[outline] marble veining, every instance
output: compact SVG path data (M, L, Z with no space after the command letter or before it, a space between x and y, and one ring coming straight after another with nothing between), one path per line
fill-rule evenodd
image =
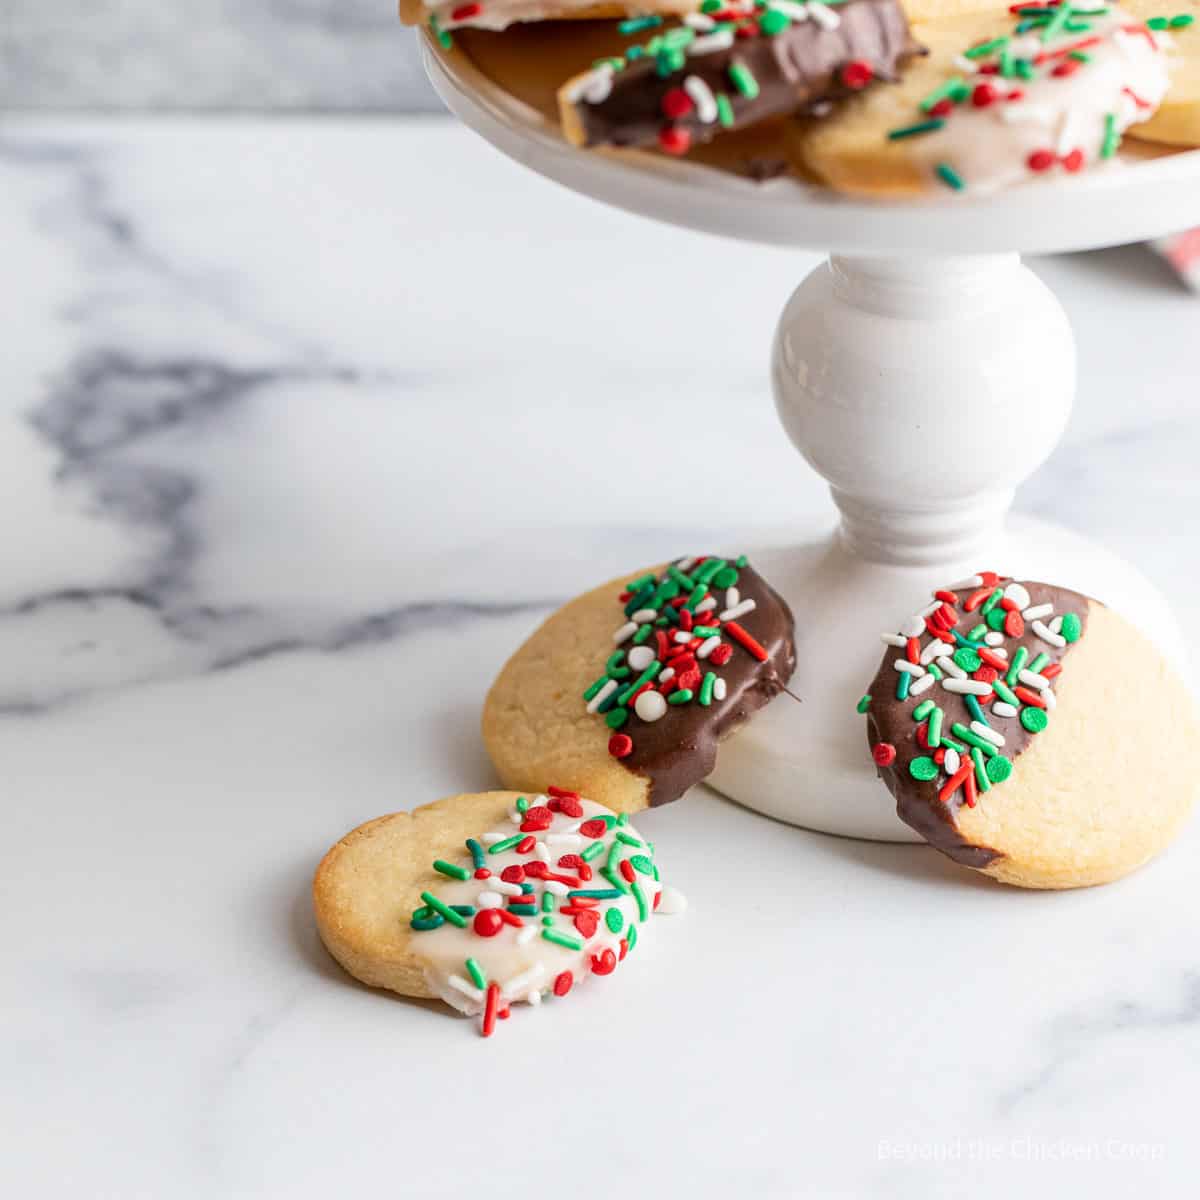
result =
M802 537L832 520L828 498L779 433L766 389L767 342L785 296L817 258L735 245L641 222L544 185L446 123L10 122L0 141L0 219L6 232L0 367L0 488L7 505L0 576L0 912L7 943L0 1091L5 1189L27 1197L306 1196L368 1192L516 1195L535 1161L584 1199L634 1187L658 1196L831 1196L1189 1195L1197 1164L1190 1097L1200 1037L1194 830L1153 867L1111 888L1057 897L1006 892L917 847L877 846L809 834L748 814L704 789L641 820L692 905L605 986L511 1020L489 1044L436 1007L374 994L344 978L315 940L305 892L316 860L333 839L370 816L494 782L476 732L482 692L506 656L556 602L632 566L710 545L751 546ZM1189 628L1200 616L1187 523L1199 500L1193 349L1198 309L1141 250L1037 263L1072 312L1081 348L1081 396L1065 444L1019 496L1019 507L1104 538L1165 586ZM607 1080L583 1119L559 1112L572 1061L602 1059ZM653 1121L630 1123L629 1081L654 1091ZM804 703L824 703L819 680L794 680ZM535 1097L549 1112L542 1127L522 1107ZM720 862L747 866L733 892Z

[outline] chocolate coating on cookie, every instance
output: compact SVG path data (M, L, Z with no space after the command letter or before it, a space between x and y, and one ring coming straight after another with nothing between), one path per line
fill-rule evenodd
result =
M989 783L988 803L1003 804L1003 778L1038 735L1029 726L1045 725L1045 718L1026 714L1048 712L1032 700L1041 696L1052 720L1054 697L1023 683L1018 674L998 670L987 658L1000 662L1002 650L1010 667L1016 662L1025 672L1035 663L1054 680L1073 643L1085 634L1090 600L1077 592L1037 582L1016 583L1028 596L1028 602L1011 606L1015 618L997 601L981 612L993 594L1015 585L1008 577L985 576L984 585L956 591L953 605L943 595L942 609L923 618L924 629L915 638L926 671L939 660L929 658L931 642L943 642L952 661L969 681L994 683L992 694L972 697L946 688L950 675L915 694L900 695L898 660L909 661L909 648L889 645L868 693L867 734L880 776L896 800L898 816L936 848L961 865L982 869L1001 856L995 849L970 842L960 831L957 816L974 797L977 774L946 797L950 781L944 762L935 764L933 756L950 741L972 748L953 728L970 730L981 709L987 727L1004 742L993 749L987 761L998 760L1000 778ZM929 716L917 720L913 713L927 701L942 710L940 747L929 746ZM1003 643L992 648L968 635L982 623L990 635L1003 634ZM1050 630L1048 624L1062 618L1069 639ZM978 667L964 672L963 665L971 667L982 654ZM1022 702L1009 704L1006 694ZM953 639L947 643L935 630ZM1012 621L1006 631L1001 619Z
M786 602L750 565L737 567L738 608L752 600L753 610L721 624L722 644L731 648L728 659L716 666L712 659L700 659L698 646L684 656L682 669L698 671L702 677L711 670L724 682L724 698L711 697L703 704L699 687L692 688L694 699L684 704L668 703L663 717L649 722L638 718L635 706L621 732L632 740L632 750L618 757L623 766L649 780L649 803L654 807L674 800L714 771L720 741L732 734L784 689L795 668L794 619ZM732 635L741 629L767 654L763 661ZM695 624L704 628L705 615L695 616ZM722 601L713 613L726 609ZM668 626L671 636L679 628Z

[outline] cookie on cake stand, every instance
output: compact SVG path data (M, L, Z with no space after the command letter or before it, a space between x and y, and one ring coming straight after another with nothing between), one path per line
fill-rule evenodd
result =
M1142 240L1193 224L1200 199L1200 151L1166 153L1129 144L1107 167L1076 177L1051 177L997 194L883 202L852 200L787 176L759 184L697 163L635 151L587 151L571 147L538 99L501 84L505 63L483 59L482 43L465 42L448 54L426 37L422 49L433 84L453 112L500 150L566 187L636 213L709 233L781 246L828 249L831 257L803 280L783 311L772 349L772 387L783 428L809 465L827 480L841 516L838 528L799 531L794 545L756 549L754 560L790 605L796 621L796 679L805 681L806 704L773 704L723 748L711 785L740 803L785 821L832 833L886 840L916 840L864 759L856 704L878 656L870 635L887 630L912 598L988 563L1016 578L1047 579L1097 598L1144 629L1180 670L1183 641L1166 600L1138 571L1106 548L1061 527L1008 514L1016 488L1049 456L1063 433L1075 392L1075 350L1068 317L1051 291L1020 261L1020 253L1064 252ZM969 441L987 453L959 453Z

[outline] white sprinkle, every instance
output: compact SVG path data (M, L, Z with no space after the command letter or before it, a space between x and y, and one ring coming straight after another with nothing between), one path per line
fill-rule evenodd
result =
M676 673L674 667L667 667L659 674L658 678L659 682L667 682L674 677Z
M590 71L579 77L568 90L568 99L570 103L577 103L582 100L590 104L601 104L611 93L612 88L613 70L612 65L606 64Z
M952 776L957 772L961 764L960 756L958 752L951 748L947 748L943 766L948 776Z
M509 820L514 824L518 825L522 824L524 820L524 816L514 808L514 809L509 810Z
M676 915L685 912L688 906L686 898L682 892L672 886L664 886L662 890L659 905L655 911L662 915Z
M810 14L805 4L796 3L791 0L771 0L767 7L772 10L778 11L789 17L795 22L801 22L809 19Z
M673 636L673 640L677 643L681 644L685 644L691 641L693 635L689 632L685 631L676 631Z
M654 690L648 690L641 693L635 703L635 712L640 719L649 723L659 720L667 712L667 701L660 693Z
M1009 655L1007 649L1002 646L998 646L993 650L996 656L1002 659L1008 659Z
M1056 695L1052 689L1048 689L1039 695L1046 706L1047 710L1052 711L1056 708L1057 702Z
M924 620L932 615L941 609L943 602L939 600L936 600L922 611L919 615L922 621L922 625L924 628Z
M543 997L542 993L539 989L535 988L530 990L525 999L528 1004L532 1007L536 1007L541 1004Z
M513 999L525 992L539 980L545 969L543 963L535 963L525 971L511 979L502 986L501 992L503 999Z
M931 674L927 674L923 677L918 679L910 686L909 693L910 696L916 696L920 695L929 689L936 682L936 678Z
M836 30L840 25L840 18L835 12L816 0L809 0L807 6L811 16L826 31Z
M1065 639L1059 635L1051 631L1043 622L1036 620L1031 623L1032 630L1037 637L1048 644L1057 648L1065 647L1066 643Z
M965 74L972 75L978 73L978 65L974 62L963 55L955 55L952 61L957 70Z
M947 647L945 656L938 659L936 665L946 673L956 679L963 679L967 678L967 672L958 666L949 656L949 651Z
M1063 617L1060 615L1055 617L1048 623L1048 627L1051 632L1057 634L1061 633L1061 629L1063 622Z
M567 895L569 889L567 885L557 880L547 880L544 885L545 889L555 895L561 897Z
M1004 597L1012 601L1017 605L1018 609L1023 609L1029 606L1031 599L1027 590L1021 583L1013 582L1008 585L1004 590Z
M540 929L540 925L529 925L519 930L515 938L515 943L521 946L525 945L538 936Z
M613 642L618 645L622 644L637 632L638 627L635 623L631 621L620 627L613 635Z
M702 124L711 124L717 119L718 111L717 103L712 91L708 84L697 75L688 75L683 82L683 88L695 105L697 118Z
M1005 639L1003 633L996 631L989 631L985 636L984 640L986 645L993 648L1001 646Z
M491 909L500 907L503 903L503 897L497 892L493 890L484 890L479 893L476 900L476 906L482 909Z
M716 598L712 596L707 596L702 602L698 604L694 610L696 615L711 611L716 608L717 604Z
M534 852L535 857L544 862L549 863L551 860L551 856L547 847L543 841L539 840L535 843Z
M1038 605L1029 607L1023 610L1022 614L1025 619L1030 621L1042 618L1053 614L1053 605L1050 603L1045 603Z
M918 637L925 632L925 626L924 617L915 614L905 625L901 626L899 632L902 637L906 639L909 637Z
M655 620L658 616L658 610L651 608L646 608L633 612L631 620L637 624L645 624Z
M712 18L705 14L701 13L687 13L684 18L684 23L691 28L701 32L707 32L714 28L716 23Z
M1051 687L1051 681L1040 674L1035 673L1028 670L1021 670L1018 675L1020 681L1039 691L1044 691Z
M1069 108L1062 115L1056 146L1056 152L1060 157L1066 155L1073 147L1076 135L1075 131L1077 122L1074 118L1074 111Z
M976 720L971 722L970 729L982 738L997 746L1002 747L1006 744L1006 739L999 733L982 722Z
M600 690L587 705L586 712L595 714L604 702L617 688L618 684L616 680L610 679L604 684Z
M1017 716L1018 709L1008 702L998 701L993 704L991 709L992 713L998 717L1009 718Z
M457 975L450 975L447 981L449 985L469 998L477 1002L482 1002L484 999L484 993L475 987L468 981Z
M496 832L492 831L483 835L481 840L484 844L489 846L510 836L508 833Z
M734 608L740 601L740 590L735 586L727 589L725 598L726 608Z
M880 636L884 644L899 648L905 648L907 644L907 638L899 635L885 633ZM922 631L925 626L922 625Z
M979 575L975 575L949 585L948 590L953 591L978 589L983 583L983 578Z
M654 661L655 653L649 646L639 645L631 648L627 654L627 663L631 669L640 673L644 670Z
M992 694L992 684L968 679L949 678L942 681L943 688L950 692L960 694L969 694L979 696L986 696Z
M1028 103L1007 104L998 110L998 115L1003 122L1012 124L1021 123L1039 123L1047 126L1053 121L1055 113L1053 109L1047 106Z
M676 564L677 569L686 574L695 564L697 560L695 556L682 559Z
M576 848L582 845L584 841L581 835L561 833L548 835L545 840L548 846Z
M722 641L719 635L710 635L701 645L696 652L697 659L707 659Z
M755 600L749 598L732 608L726 609L720 615L720 621L725 621L736 620L742 616L755 610L756 606Z
M947 650L946 644L935 638L933 639L925 646L920 655L920 660L923 665L927 665L933 660L946 654Z
M713 692L714 698L718 701L723 701L727 693L727 684L724 678L718 677L714 683Z
M915 676L922 676L926 674L925 668L906 660L896 659L893 664L894 668L899 672L906 673Z
M686 52L688 56L696 56L730 49L734 44L734 34L732 30L723 30L695 38L687 47Z
M508 882L494 876L489 881L489 889L495 892L510 896L521 894L522 890L518 884Z

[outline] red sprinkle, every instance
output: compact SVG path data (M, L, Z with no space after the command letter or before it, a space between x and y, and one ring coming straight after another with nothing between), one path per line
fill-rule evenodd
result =
M612 949L605 949L600 956L593 955L591 959L592 971L599 975L606 975L613 972L617 964L617 959Z
M972 678L978 682L989 683L993 683L999 676L999 672L995 667L989 666L982 666L973 673Z
M691 611L685 608L679 609L680 629L685 632L691 632L694 627L695 622Z
M526 854L532 852L536 844L536 839L531 833L518 842L515 848L518 853Z
M485 1009L481 1028L482 1036L490 1037L494 1031L499 1005L500 988L498 983L493 981L487 985Z
M999 98L999 94L995 86L989 83L979 83L972 91L972 103L974 107L979 108L988 107Z
M659 146L665 153L673 155L684 155L691 146L691 134L684 128L672 126L668 126L660 130L658 137Z
M653 909L657 909L661 901L662 895L661 891L655 893L652 906Z
M481 880L485 880L491 877L491 871L486 868L477 868L474 873L474 878Z
M1062 164L1067 171L1073 173L1078 172L1084 165L1084 154L1081 148L1075 148L1062 158Z
M985 647L978 647L977 651L982 661L1000 673L1007 672L1009 665L1007 661L998 655L992 649Z
M959 599L958 595L954 592L942 589L944 590L939 590L934 593L934 598L940 600L953 606L957 606Z
M919 664L920 660L920 643L918 638L908 638L906 645L906 656L909 662L915 664Z
M732 655L732 647L727 643L722 643L715 648L709 656L709 660L713 665L720 666L724 665L728 662Z
M945 803L951 799L954 793L975 770L973 759L965 756L958 771L947 782L939 792L939 800Z
M1019 611L1014 609L1007 613L1004 623L1004 632L1010 637L1019 637L1023 635L1025 628L1024 621Z
M623 960L628 951L628 943L626 938L622 937L619 942L619 960Z
M656 644L657 648L657 657L661 660L666 658L670 648L670 644L664 631L660 629L655 631Z
M661 109L664 116L670 120L677 120L691 113L694 108L694 101L683 88L675 87L667 91L663 96L661 102Z
M520 827L521 832L538 832L549 828L553 820L553 814L547 806L539 805L528 809L524 815L524 819Z
M511 883L518 884L524 881L525 877L525 870L520 864L514 864L504 868L501 874L501 879L506 882Z
M1051 72L1052 76L1061 78L1073 75L1079 68L1080 64L1078 60L1072 59L1066 59L1057 63Z
M1024 92L1020 89L1014 89L1009 92L1006 98L1007 102L1016 102L1022 100L1024 97Z
M474 932L481 937L492 937L499 933L503 924L503 918L501 909L481 909L475 915L473 921Z
M964 604L965 611L972 612L982 604L991 594L993 588L988 586L984 586L971 594Z
M483 10L482 4L473 2L462 5L452 10L451 17L453 21L462 21L467 20L480 14Z
M927 750L929 749L927 722L922 722L917 726L916 733L916 740L921 748Z
M1062 667L1060 663L1052 663L1042 668L1041 673L1046 679L1052 679L1058 676L1062 672Z
M934 761L939 765L943 764L945 759L946 751L944 747L940 747L932 753Z
M521 918L512 913L507 910L501 909L485 910L486 911L493 911L498 913L502 921L512 926L519 927L523 926L523 922Z
M1047 707L1045 702L1039 694L1034 690L1024 686L1019 686L1013 689L1018 698L1026 704L1043 709Z
M636 877L634 869L631 863L627 860L623 860L620 864L620 872L623 878L628 882L632 883L636 881Z
M877 767L888 767L896 760L897 752L893 743L879 742L872 749L872 755Z
M578 869L585 865L584 861L579 855L572 853L567 853L560 857L556 865L561 868L574 869Z
M601 818L593 818L584 822L579 828L579 832L584 836L595 839L603 836L607 827L605 821Z
M574 915L574 925L578 932L585 938L591 938L598 928L599 916L595 909L585 909Z
M573 984L573 974L569 971L563 971L554 979L553 990L554 994L561 997L568 994Z
M865 60L858 59L850 61L843 65L840 74L841 84L853 90L860 90L870 83L874 76L874 71L870 63Z
M1047 170L1055 163L1055 154L1049 149L1040 149L1031 153L1027 159L1027 165L1031 171L1042 172Z
M948 98L943 98L929 108L929 115L932 117L944 117L949 115L953 110L954 106L952 101Z
M725 629L733 640L737 642L755 658L761 662L768 661L769 655L765 648L735 621L730 621L725 625Z
M616 733L609 739L608 748L610 755L618 759L622 759L632 754L633 746L632 740L628 735L621 733Z

